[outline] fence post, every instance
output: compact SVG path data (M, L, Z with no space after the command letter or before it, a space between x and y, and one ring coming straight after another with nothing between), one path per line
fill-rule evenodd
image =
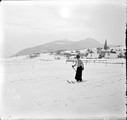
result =
M123 61L122 63L122 68L123 66Z
M107 59L106 61L106 67L107 65Z
M86 59L86 63L87 65L87 61Z

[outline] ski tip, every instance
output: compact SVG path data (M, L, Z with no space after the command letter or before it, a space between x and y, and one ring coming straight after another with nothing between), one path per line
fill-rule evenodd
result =
M76 83L80 83L85 82L88 80L78 81L71 81L67 80L68 83L74 83L72 84Z
M71 82L67 80L68 83L72 83Z

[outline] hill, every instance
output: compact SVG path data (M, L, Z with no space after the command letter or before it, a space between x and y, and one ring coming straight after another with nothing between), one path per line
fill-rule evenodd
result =
M88 38L84 40L75 41L71 41L67 39L59 40L51 42L41 45L40 45L33 47L24 49L12 56L17 56L28 55L33 53L37 53L50 52L54 52L58 50L78 50L90 48L95 48L103 46L96 40L91 38Z

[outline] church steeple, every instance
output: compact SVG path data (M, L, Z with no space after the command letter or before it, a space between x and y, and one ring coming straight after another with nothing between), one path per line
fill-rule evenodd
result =
M104 49L107 50L108 48L107 44L107 40L105 40Z

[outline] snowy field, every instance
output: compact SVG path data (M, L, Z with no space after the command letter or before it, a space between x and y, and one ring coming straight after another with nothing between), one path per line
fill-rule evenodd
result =
M126 86L126 74L125 63L123 66L119 64L111 64L107 65L100 63L92 63L84 64L85 68L83 72L83 79L86 82L71 84L67 83L67 80L74 80L75 72L72 68L72 63L66 63L66 60L49 60L49 61L38 59L22 59L20 60L10 59L8 60L3 60L0 64L4 66L4 77L3 82L1 79L1 90L2 88L1 95L1 117L10 119L15 118L75 118L98 117L125 117L125 113L126 109L125 107L126 101L125 102L126 94L125 96Z

